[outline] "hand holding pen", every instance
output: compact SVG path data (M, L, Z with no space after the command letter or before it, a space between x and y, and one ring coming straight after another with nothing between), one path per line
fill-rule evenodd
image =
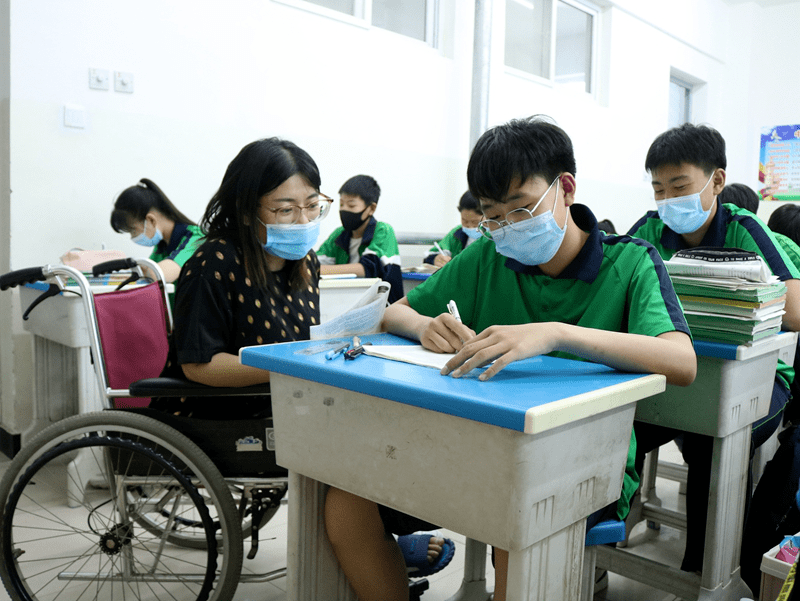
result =
M475 336L475 332L467 326L462 323L460 314L455 302L451 300L447 305L448 312L439 315L428 323L419 339L421 344L426 348L435 352L446 353L458 352L463 347L464 343Z
M451 260L451 252L448 250L443 250L440 245L436 242L433 243L438 252L434 259L434 266L441 267Z

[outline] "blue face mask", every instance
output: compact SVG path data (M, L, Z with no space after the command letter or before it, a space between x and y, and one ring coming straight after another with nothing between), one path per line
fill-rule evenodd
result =
M260 223L266 227L266 242L263 246L266 251L281 258L289 260L299 260L306 256L316 243L319 237L320 227L319 221L302 224L281 225L275 224L265 224L258 219Z
M698 193L656 201L659 217L670 229L679 234L691 233L702 227L710 215L711 210L703 210L701 195L713 178L713 173L702 190Z
M482 235L480 231L477 227L475 228L469 228L462 226L462 231L466 234L468 238L472 239L476 239L481 237Z
M147 237L146 233L148 221L144 221L144 225L143 232L131 239L135 244L147 247L153 247L163 240L163 236L159 229L156 226L154 235L151 237Z
M500 228L503 232L502 236L493 235L497 251L507 257L529 266L541 265L548 262L555 256L563 241L566 232L568 215L565 214L565 220L563 228L558 226L551 209L544 213L516 223L512 227L510 224ZM550 186L531 211L535 211L547 195L552 187L559 179L558 177ZM558 195L558 185L556 185L556 192L553 207L555 207Z

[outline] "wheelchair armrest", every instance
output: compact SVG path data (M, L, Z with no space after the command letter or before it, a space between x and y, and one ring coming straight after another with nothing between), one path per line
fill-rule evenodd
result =
M140 380L131 384L129 388L130 394L135 397L176 397L191 396L195 397L210 396L239 396L270 395L270 385L266 384L244 387L214 387L201 384L185 379L177 378L159 377Z

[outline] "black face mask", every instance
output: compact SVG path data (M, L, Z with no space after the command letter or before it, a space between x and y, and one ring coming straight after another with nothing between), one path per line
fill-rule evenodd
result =
M352 232L362 226L369 218L360 218L364 211L356 212L340 210L340 218L344 229Z

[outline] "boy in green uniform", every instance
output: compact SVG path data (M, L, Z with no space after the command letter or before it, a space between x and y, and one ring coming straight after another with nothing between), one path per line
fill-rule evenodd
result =
M660 135L652 144L647 155L645 167L651 174L657 210L649 212L636 223L628 233L652 243L664 260L669 260L678 250L696 247L739 248L758 253L785 284L787 290L783 329L797 331L800 323L800 274L771 232L760 219L748 211L730 204L721 204L717 197L725 186L726 172L725 140L711 127L685 124ZM689 467L687 489L687 539L682 571L702 572L713 438L683 432L682 454ZM779 360L769 414L754 424L751 451L764 443L779 425L784 407L789 399L789 386L795 375L792 368ZM636 422L637 447L637 468L641 468L646 453L682 433L678 431Z
M474 148L468 167L469 188L480 201L484 218L480 226L485 236L386 311L384 325L387 330L419 341L427 348L439 352L458 352L441 373L457 377L494 359L494 363L479 378L488 380L512 361L548 353L600 362L622 370L665 374L670 384L689 385L695 377L696 359L683 314L660 257L649 244L629 237L600 235L595 217L587 207L574 204L576 187L574 156L570 139L559 127L539 117L514 121L485 132ZM326 504L326 529L341 566L362 601L407 599L402 559L383 532L415 518L398 519L393 511L337 489L330 489ZM639 481L632 466L636 444L633 435L620 500L592 515L590 524L609 517L623 518ZM508 554L497 550L495 601L504 600ZM450 316L445 306L452 299L457 303L463 323Z
M365 175L357 175L346 181L339 191L341 207L340 214L342 226L333 231L317 252L321 267L321 274L354 274L359 277L378 277L392 284L388 301L393 302L403 296L403 290L399 249L393 228L387 223L377 221L373 216L376 210L381 188L373 177Z
M478 202L468 190L462 196L457 207L461 218L461 225L454 228L435 246L430 249L428 254L424 259L424 263L432 264L437 267L441 267L482 236L478 228L482 215Z

